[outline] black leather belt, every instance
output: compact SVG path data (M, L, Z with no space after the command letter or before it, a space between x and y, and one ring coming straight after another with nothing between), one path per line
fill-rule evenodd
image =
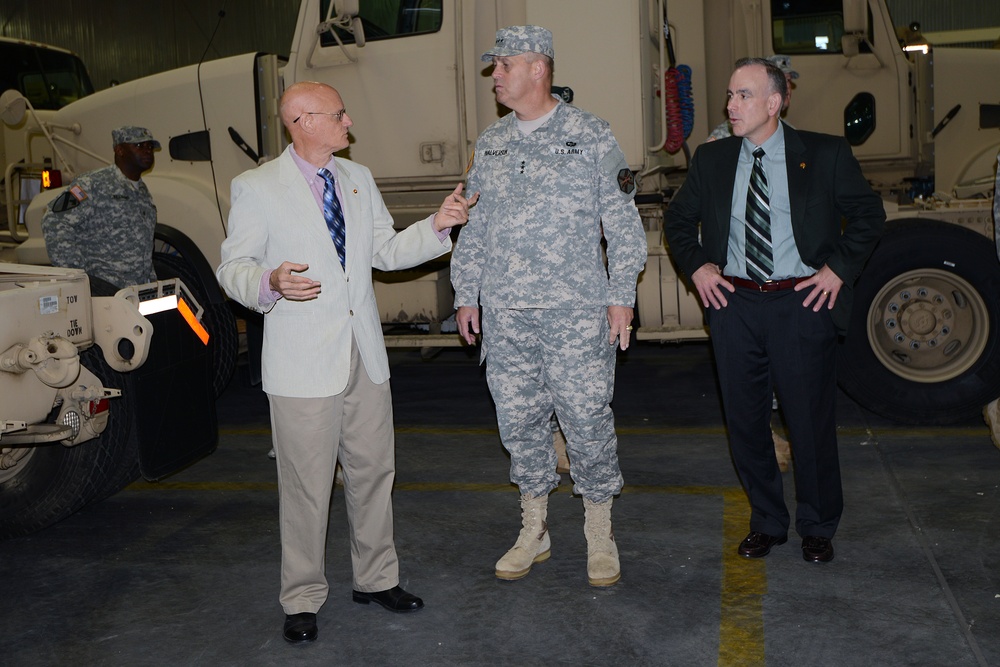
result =
M737 277L727 276L722 276L732 284L737 287L754 290L760 292L772 292L785 290L794 288L795 285L807 279L805 278L796 277L775 281L767 281L761 285L753 281Z

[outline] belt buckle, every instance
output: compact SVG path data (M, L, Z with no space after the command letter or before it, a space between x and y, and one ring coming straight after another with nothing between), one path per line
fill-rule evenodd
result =
M779 290L779 281L767 280L764 283L759 285L759 292L771 292Z

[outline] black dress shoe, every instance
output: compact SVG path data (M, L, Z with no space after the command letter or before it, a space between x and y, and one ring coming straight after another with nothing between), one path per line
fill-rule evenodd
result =
M304 613L286 615L283 632L283 636L285 640L291 643L301 643L314 641L317 637L316 613Z
M392 612L412 612L423 608L423 600L403 590L399 585L387 590L378 592L367 592L353 591L353 601L364 605L374 601Z
M739 555L749 558L760 558L766 556L770 551L773 546L784 544L787 540L787 535L777 536L773 536L763 533L755 531L751 531L745 539L740 544L738 548Z
M807 536L803 538L802 545L803 559L809 562L830 562L834 557L834 550L830 538L815 536Z

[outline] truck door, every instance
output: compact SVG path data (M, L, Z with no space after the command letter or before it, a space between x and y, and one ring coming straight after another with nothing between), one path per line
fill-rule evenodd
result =
M317 35L317 26L327 18L329 0L305 0L300 10L297 32L284 78L286 86L296 81L316 80L337 88L354 123L346 156L367 166L384 183L388 178L421 181L437 177L457 178L463 174L466 162L465 129L458 109L462 69L456 54L460 31L456 26L461 3L438 0L390 0L360 3L360 17L364 32L364 46L359 47L355 34L337 27Z
M857 0L773 0L765 5L769 14L771 45L764 44L765 51L791 56L791 65L800 75L795 84L787 117L789 123L800 129L824 132L847 137L858 159L886 159L908 156L910 152L909 83L907 62L898 44L890 18L882 3ZM860 23L861 38L858 54L849 56L844 54L841 37L845 34L845 7L848 14L848 28L852 22Z

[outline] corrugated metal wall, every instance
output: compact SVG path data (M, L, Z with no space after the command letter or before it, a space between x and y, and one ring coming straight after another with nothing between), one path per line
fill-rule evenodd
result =
M202 56L217 25L218 31L206 55L207 60L254 51L287 54L296 22L299 0L145 0L0 0L0 35L52 44L74 51L85 61L97 89L107 88L112 80L123 82L158 72L197 63ZM219 12L224 8L225 16L220 23Z
M287 54L297 15L299 0L88 0L0 0L0 35L37 41L71 49L83 58L98 89L107 87L113 79L120 82L198 62L218 24L219 29L205 58L212 59L252 51ZM1000 0L886 0L897 26L919 21L924 32L1000 26ZM225 8L225 17L219 25L219 11Z
M1000 26L1000 3L996 0L886 0L894 22L898 26L908 25L915 21L920 23L922 32L944 31L983 28L993 26Z

